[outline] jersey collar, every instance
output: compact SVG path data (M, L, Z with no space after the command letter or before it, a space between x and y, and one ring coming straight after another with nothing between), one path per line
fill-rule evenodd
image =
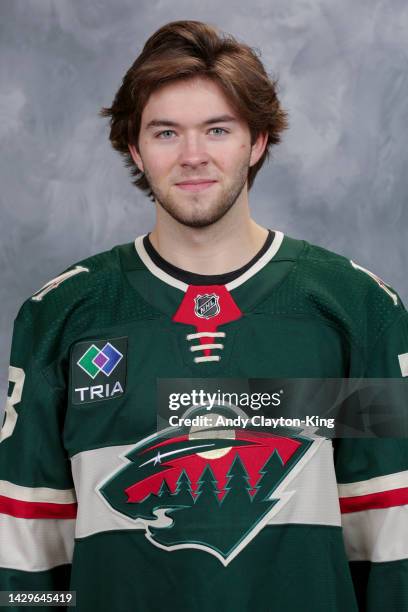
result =
M284 236L282 232L275 230L273 239L269 247L263 255L253 263L254 264L239 276L225 285L226 289L230 291L240 286L262 269L278 252L281 246ZM145 235L141 235L136 238L134 242L135 249L141 260L149 271L155 276L165 283L182 291L186 292L189 286L188 284L176 278L161 268L152 260L143 243Z

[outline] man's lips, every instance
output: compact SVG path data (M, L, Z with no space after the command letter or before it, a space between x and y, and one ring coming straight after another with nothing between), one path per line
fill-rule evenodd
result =
M208 188L218 181L207 179L201 179L199 180L185 181L177 183L176 182L176 186L184 190L195 191L201 191Z

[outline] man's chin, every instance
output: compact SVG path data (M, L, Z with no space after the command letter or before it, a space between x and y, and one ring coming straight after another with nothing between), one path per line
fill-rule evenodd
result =
M175 220L186 227L195 228L203 228L208 227L212 225L218 221L223 217L225 213L216 215L207 216L187 216L179 215L171 211L167 211L172 217Z
M196 229L201 229L212 226L214 224L219 221L219 217L215 219L209 220L198 220L188 221L183 224L186 227L188 227Z
M176 206L172 199L161 199L156 196L156 203L175 220L185 226L195 228L209 226L215 223L225 215L231 207L231 205L223 206L216 202L203 202L200 206L201 210L194 210L195 203L188 204L186 201L184 206L180 206L180 200Z

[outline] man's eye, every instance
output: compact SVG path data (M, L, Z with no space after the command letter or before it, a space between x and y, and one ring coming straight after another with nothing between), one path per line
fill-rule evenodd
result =
M156 137L161 138L168 139L165 135L171 134L175 132L172 130L165 130L160 132L156 135Z
M210 131L217 130L221 131L221 132L226 134L229 132L225 129L220 127L214 127L213 129L212 127Z

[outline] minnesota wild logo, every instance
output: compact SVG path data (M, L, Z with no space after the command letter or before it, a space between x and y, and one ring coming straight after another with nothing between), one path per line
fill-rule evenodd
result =
M197 431L173 427L141 441L123 457L127 464L99 485L99 492L111 508L132 520L140 519L145 523L146 537L155 546L171 551L186 548L197 548L213 555L225 566L251 541L290 498L294 491L283 491L285 480L311 447L313 440L301 435L276 434L245 429L202 429ZM273 495L279 486L280 494Z

